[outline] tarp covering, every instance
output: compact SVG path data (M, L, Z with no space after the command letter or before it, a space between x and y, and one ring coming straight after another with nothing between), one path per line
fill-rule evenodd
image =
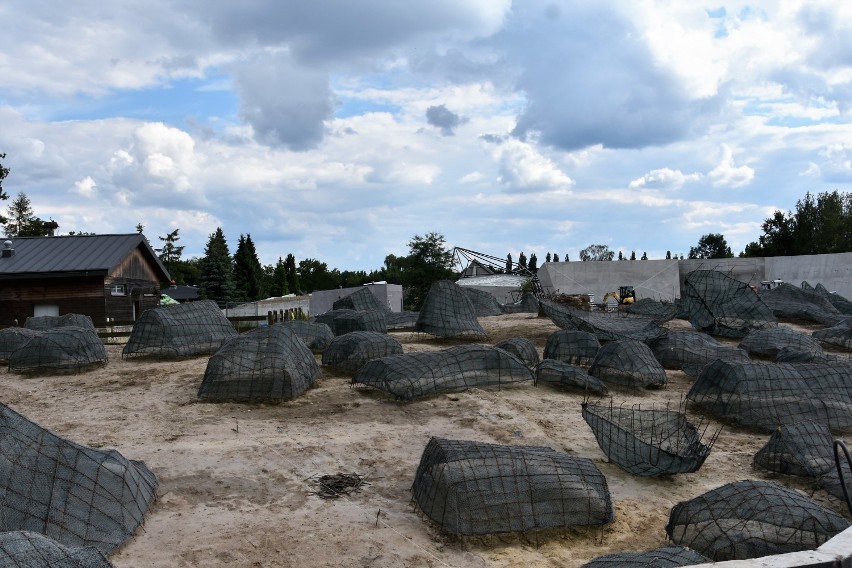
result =
M222 346L209 360L198 393L199 399L210 401L264 402L279 402L296 398L313 385L321 372L314 356L298 335L283 323L266 327L260 327L228 340Z
M113 568L111 564L103 553L92 547L79 547L69 548L42 534L29 531L9 531L0 533L0 566L7 568Z
M0 329L0 361L8 361L12 352L21 347L32 338L42 333L38 330L18 327L11 327Z
M84 371L107 363L108 356L104 345L93 328L68 326L62 326L43 330L9 355L9 367L12 371L24 373L43 372L68 373Z
M545 359L535 368L535 383L537 387L539 383L556 386L572 390L576 390L600 396L608 395L608 388L602 381L590 375L582 368L569 363L552 359Z
M549 335L543 353L543 359L552 359L576 365L590 366L600 348L600 342L592 332L561 329Z
M415 327L416 331L428 333L440 337L484 338L487 334L478 322L476 310L468 297L459 286L448 280L441 280L432 284L422 307Z
M89 448L62 438L44 429L0 403L0 531L29 531L41 533L68 547L93 547L107 554L124 542L138 527L155 496L157 483L154 474L141 462L128 460L117 451Z
M761 298L772 311L777 318L812 321L826 325L835 325L844 317L824 294L811 290L804 289L787 283L782 283L773 289L760 292Z
M27 317L24 327L29 329L38 330L45 330L58 327L64 327L68 326L86 328L96 330L92 318L87 315L70 313L59 316L47 316Z
M532 381L532 372L521 360L504 350L488 346L474 345L462 345L439 351L408 353L390 356L370 361L361 367L352 380L353 384L360 384L379 389L406 400L423 396L475 387L502 386L525 381Z
M792 490L770 482L749 480L730 483L691 500L679 503L672 509L666 531L673 543L693 549L715 561L738 560L805 550L815 549L837 534L849 527L850 523L835 512Z
M162 358L175 358L215 353L225 340L237 335L233 326L213 301L205 300L151 309L144 312L135 324L127 343L122 352L124 357L136 356Z
M551 528L607 524L613 520L614 514L606 479L590 460L575 457L546 447L497 445L478 442L432 438L423 452L412 488L414 501L423 513L449 533L459 535L476 535L534 531Z
M753 331L739 342L739 347L747 351L750 355L776 359L780 357L794 357L798 360L812 360L824 354L823 350L818 340L809 335L783 326L777 328Z
M763 329L776 326L777 322L771 310L748 284L739 281L719 271L707 270L696 270L688 274L685 282L682 306L684 314L695 327L712 335L738 338L743 337L755 329Z
M535 367L540 361L538 352L532 341L523 337L514 337L497 343L495 347L505 350L519 358L531 368Z
M661 387L667 383L667 378L665 370L655 357L648 345L639 341L629 339L607 342L598 352L589 370L589 374L611 384L632 389Z
M620 339L633 339L641 341L649 341L664 335L666 330L649 317L626 314L589 311L572 307L549 300L542 300L541 305L545 314L553 320L554 324L563 329L584 331L594 334L600 341L612 341Z
M503 315L503 311L496 299L492 294L478 289L466 286L460 286L460 288L473 305L477 316L482 317Z
M702 440L704 432L692 424L683 413L669 409L642 409L638 407L616 407L611 402L607 404L583 403L582 415L594 434L600 448L609 459L630 473L645 476L659 476L693 472L699 469L710 453L715 437L706 443Z
M718 360L705 367L687 395L688 399L715 416L748 427L771 431L779 426L812 420L825 425L834 433L852 429L852 364L831 363L740 363Z
M325 350L322 359L323 365L327 365L343 371L354 373L363 365L369 361L383 357L403 353L403 348L399 341L394 338L382 333L366 331L356 331L335 337Z
M850 350L852 350L852 315L836 325L825 329L814 331L811 335L820 342Z
M583 564L581 568L674 568L711 562L708 558L694 551L684 547L662 547L646 552L627 552L610 554L599 557L587 563Z
M776 473L808 477L819 477L829 472L835 465L833 454L833 438L828 428L823 424L806 421L782 426L775 430L765 446L758 451L754 458L754 465Z
M332 331L335 336L338 336L355 331L370 331L382 333L387 333L386 312L382 310L370 310L366 311L347 309L335 309L317 316L314 320L318 323L327 325Z
M750 362L747 351L730 346L724 345L708 334L698 331L689 331L671 330L665 336L649 344L655 356L665 369L681 370L692 377L697 376L706 364L717 359L724 359L730 361Z

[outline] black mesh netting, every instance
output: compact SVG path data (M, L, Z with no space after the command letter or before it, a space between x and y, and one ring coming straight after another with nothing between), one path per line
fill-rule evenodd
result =
M780 357L787 357L789 362L791 357L801 361L817 359L824 354L823 350L818 340L809 335L783 326L777 328L753 331L739 342L739 347L753 356L763 357L777 360Z
M237 335L235 328L213 301L207 300L160 307L146 310L136 322L127 343L122 352L124 357L138 356L143 357L173 358L214 353L225 340Z
M5 406L0 404L0 512L0 531L29 531L41 533L68 547L92 546L107 554L124 542L142 522L144 515L154 498L157 484L154 474L141 462L128 460L115 450L103 450L86 447L62 438L46 430Z
M627 552L610 554L599 557L587 563L583 564L581 568L672 568L706 563L710 562L710 559L694 551L684 547L662 547L646 552Z
M589 369L589 374L611 384L633 389L646 388L655 388L663 386L668 382L665 370L655 357L649 346L639 341L629 339L607 342L598 352Z
M476 311L472 303L459 286L449 280L441 280L432 284L420 311L415 330L442 337L484 338L487 334L478 322Z
M650 344L654 355L665 369L680 370L691 376L697 376L706 364L717 359L725 359L731 361L750 362L747 351L722 344L708 334L697 331L686 331L672 330L667 335L655 341Z
M111 564L103 553L92 547L67 547L42 534L29 531L10 531L0 533L0 566L8 568L113 568Z
M521 337L514 337L497 343L495 347L506 350L516 356L530 367L535 367L540 361L538 352L532 341L527 338Z
M275 325L283 325L295 333L305 344L312 352L322 352L334 338L334 334L329 326L323 323L313 322L301 320L288 320Z
M60 316L40 316L28 317L25 323L24 327L29 329L38 330L45 330L57 327L71 326L76 327L96 329L90 316L81 314L75 314L71 313Z
M831 292L820 283L819 283L814 287L814 291L825 296L834 307L843 315L852 315L852 301L851 301L835 292ZM803 288L805 288L804 283L803 284Z
M8 361L12 352L21 347L28 341L35 336L40 335L40 331L32 329L17 327L11 327L0 329L0 361Z
M608 388L602 381L590 375L582 368L569 363L552 359L545 359L535 368L535 381L536 387L539 383L557 386L572 390L576 390L600 396L608 395Z
M285 325L277 324L272 326L260 327L226 341L216 353L209 359L203 379L198 392L198 399L210 401L266 402L278 402L298 397L314 384L321 371L313 354L299 337Z
M812 321L826 325L835 325L844 317L832 304L825 295L815 291L804 289L787 283L783 283L773 289L762 291L760 297L771 310L777 318Z
M832 327L815 331L811 335L821 342L834 346L843 348L848 350L852 350L852 317L849 317Z
M449 533L459 535L476 535L533 531L551 528L606 524L613 520L614 514L606 479L590 460L574 457L545 447L496 445L478 442L432 438L424 450L412 487L413 499L423 513Z
M739 281L719 271L707 270L696 270L688 274L685 282L682 303L683 312L694 327L713 335L729 337L743 337L754 329L762 329L776 326L777 322L771 310L748 284Z
M370 331L382 333L387 333L386 314L383 310L374 310L366 311L347 309L335 309L317 316L315 319L316 323L326 324L332 331L335 336L338 336L355 331Z
M359 311L390 311L389 307L378 300L374 294L367 287L363 287L354 293L339 299L333 303L332 307L334 310L341 309L347 309Z
M673 543L693 549L715 561L746 559L816 548L849 526L849 521L812 500L794 491L770 482L749 480L730 483L693 499L677 504L672 510L666 531Z
M417 397L475 387L500 386L526 381L532 381L532 372L520 359L501 349L478 345L461 345L439 351L410 353L389 356L370 361L362 366L352 379L353 384L361 384L388 392L400 398L408 400Z
M523 294L518 302L510 303L501 305L502 312L507 314L516 313L533 313L538 314L540 305L539 301L534 294L528 292Z
M600 341L612 341L620 339L633 339L641 341L650 341L665 334L665 329L651 318L622 313L595 312L581 309L562 304L549 300L542 300L541 305L545 314L559 327L564 329L585 331L594 334Z
M561 329L548 336L543 353L543 359L553 359L577 365L590 366L600 348L600 343L594 334L586 331Z
M844 493L844 486L849 498L852 498L852 467L846 457L844 452L839 452L840 466L842 473L837 469L837 464L834 460L834 454L832 454L832 463L831 467L825 475L820 478L820 486L830 494L848 505L847 497Z
M632 474L647 476L659 476L693 472L698 470L709 455L718 431L705 442L706 425L693 425L683 413L669 409L642 409L638 407L615 407L611 402L607 404L583 403L582 415L594 434L599 446L608 459Z
M419 312L409 311L402 311L400 312L386 312L385 315L387 329L391 330L414 329L419 316Z
M369 361L392 355L403 354L403 349L400 342L386 334L366 331L357 331L335 337L323 353L322 360L323 365L327 365L347 372L354 373L363 365Z
M478 317L482 317L502 315L503 311L496 299L492 294L481 290L465 286L460 286L462 291L471 302Z
M41 331L9 355L9 370L22 373L49 372L63 373L81 372L107 363L108 358L105 346L93 328L84 328L69 326L62 326Z
M748 427L771 431L779 426L805 421L814 421L824 424L833 432L845 431L852 427L852 364L830 363L741 363L718 360L707 364L687 395L688 399L715 416Z
M807 421L781 426L775 430L765 446L756 453L753 461L754 465L773 472L806 477L818 477L827 473L834 467L833 440L830 430L823 424Z
M681 313L681 308L678 302L671 302L656 300L649 298L643 298L626 307L627 313L636 315L645 316L659 322L665 322L677 318Z

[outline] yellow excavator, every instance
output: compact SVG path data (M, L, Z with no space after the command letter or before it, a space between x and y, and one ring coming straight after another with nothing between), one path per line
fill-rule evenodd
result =
M607 300L611 297L616 300L620 304L631 304L635 302L635 291L633 286L620 286L618 292L608 292L603 298L603 304L606 304Z

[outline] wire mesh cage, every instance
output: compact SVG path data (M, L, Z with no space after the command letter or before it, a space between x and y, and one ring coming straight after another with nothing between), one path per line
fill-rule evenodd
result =
M832 327L815 331L811 335L822 343L827 344L845 349L852 350L852 317L849 317Z
M148 357L165 359L210 354L218 350L225 340L237 335L237 331L223 313L213 301L205 300L155 308L144 311L135 324L122 353L123 357Z
M667 331L651 318L623 313L595 312L572 307L549 300L542 300L541 305L544 312L559 327L563 329L585 331L593 334L601 341L612 341L620 339L634 339L640 341L650 341L663 335Z
M685 547L672 546L659 548L645 552L626 552L610 554L599 557L587 563L583 564L581 568L671 568L709 563L710 559L696 552Z
M413 499L423 513L448 533L458 535L477 535L535 531L543 529L608 524L614 519L614 513L606 479L590 460L574 457L547 447L498 445L472 441L452 440L432 437L424 450L412 486Z
M474 288L467 286L460 286L462 291L471 302L478 317L484 317L502 315L503 311L496 298L490 293Z
M27 328L17 327L10 327L8 328L0 329L0 361L7 362L12 352L21 347L32 338L41 334L41 331Z
M68 547L42 534L30 531L8 531L0 533L0 565L7 568L112 568L112 564L108 560L104 554L93 547Z
M830 430L823 424L807 421L781 426L775 430L764 447L755 454L753 462L755 466L774 472L782 474L816 478L829 472L834 465L834 460L832 451L833 439Z
M322 364L327 365L346 372L355 373L362 366L369 361L392 355L403 354L402 344L394 338L386 334L366 331L357 331L335 337L323 353Z
M107 554L124 542L143 521L144 516L154 498L157 484L154 474L141 462L128 460L115 450L103 450L86 447L60 437L32 422L4 405L0 405L0 526L0 531L29 531L41 533L68 547L91 546Z
M589 394L604 396L608 394L608 388L602 381L590 375L582 368L572 364L552 359L545 359L535 368L535 386L540 383L559 387L571 390L577 390Z
M274 325L282 325L296 334L312 352L319 353L323 351L331 342L335 336L328 324L301 320L288 320Z
M813 290L809 290L786 283L782 283L775 288L761 292L760 297L777 318L812 321L826 325L835 325L844 317L825 295Z
M814 291L825 296L834 307L843 315L852 315L852 301L851 301L835 292L831 292L820 283L819 283L814 287ZM805 288L806 281L801 287Z
M269 327L260 327L226 341L209 360L198 393L198 399L214 402L225 401L250 402L280 402L298 397L314 384L321 371L313 354L299 337L286 325L277 324Z
M476 311L472 303L459 286L449 280L441 280L432 284L419 313L418 319L415 326L416 331L447 338L456 337L460 338L479 339L486 337L486 333L478 321Z
M405 400L447 392L463 390L468 388L494 386L500 387L532 380L532 372L521 360L504 350L482 345L461 345L439 351L408 353L385 357L367 362L357 372L352 380L353 385L363 385L384 391Z
M851 514L852 512L852 479L852 456L848 452L848 448L842 440L835 440L834 444L834 448L833 461L832 466L827 473L820 478L820 485L826 492L845 503Z
M710 363L704 368L686 398L716 417L744 426L770 432L779 426L806 421L814 421L825 425L833 432L842 432L852 428L852 364L846 363L741 363L719 360Z
M335 309L315 317L315 322L327 325L331 330L335 336L339 336L356 331L370 331L382 333L387 333L386 314L383 310L374 310L366 311L347 309Z
M502 311L507 314L516 313L532 313L537 314L539 313L540 305L539 301L533 293L526 292L522 295L519 301L500 305Z
M771 310L748 284L739 281L721 272L713 270L697 270L688 274L684 286L684 296L682 300L682 306L685 316L695 327L712 335L737 338L746 336L751 330L777 326L777 322Z
M667 384L667 378L665 370L655 357L649 346L637 340L624 339L606 343L598 352L589 369L589 374L607 383L631 389L658 388Z
M378 298L372 293L368 287L363 287L351 294L335 301L332 306L333 310L342 309L347 309L359 311L390 311L389 307L378 300Z
M599 446L608 459L630 473L643 476L659 476L695 472L701 467L708 456L720 430L706 437L707 423L693 425L682 412L670 409L643 409L639 406L617 407L611 402L607 404L582 403L582 415L594 434Z
M663 337L649 344L655 357L665 369L680 370L693 377L697 376L706 364L717 359L725 359L731 361L749 362L748 352L731 346L724 345L708 334L697 331L687 331L671 330Z
M594 334L586 331L560 329L549 335L546 342L543 353L543 359L552 359L576 365L590 366L600 349L600 343Z
M658 322L666 322L676 318L683 312L678 301L673 302L651 299L653 298L643 298L626 307L626 311L630 314L648 317Z
M777 360L779 356L789 358L793 356L800 360L813 360L825 354L818 340L811 336L784 326L780 326L776 328L761 330L756 330L747 335L740 341L739 346L752 356L763 357Z
M730 483L690 500L679 503L672 509L666 531L673 543L691 548L715 561L739 560L797 551L814 549L850 526L849 522L837 513L794 491L770 482L750 480Z
M28 329L37 330L45 330L57 327L63 327L67 326L96 329L90 316L81 314L68 313L61 316L33 316L26 319L24 327Z
M108 357L105 346L93 328L83 328L71 326L63 326L40 331L21 346L9 355L9 370L21 373L74 373L88 370L106 364Z
M540 361L538 352L532 341L524 337L515 337L507 339L496 344L495 347L505 350L517 357L531 368L535 367Z

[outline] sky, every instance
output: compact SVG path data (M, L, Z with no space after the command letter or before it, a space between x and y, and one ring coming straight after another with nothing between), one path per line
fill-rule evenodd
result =
M0 152L11 171L2 186L11 199L26 192L38 217L57 221L60 233L130 233L141 223L154 249L162 246L161 237L178 228L184 259L202 255L210 235L221 226L233 254L240 235L250 235L264 265L292 253L298 261L312 257L342 271L378 269L388 254L405 255L412 236L440 232L448 244L499 257L551 253L574 260L591 243L650 258L687 254L706 233L722 233L735 254L762 234L761 223L776 210L791 211L807 192L850 191L852 168L852 3L833 0L726 2L680 1L396 0L104 1L7 0L0 5Z

